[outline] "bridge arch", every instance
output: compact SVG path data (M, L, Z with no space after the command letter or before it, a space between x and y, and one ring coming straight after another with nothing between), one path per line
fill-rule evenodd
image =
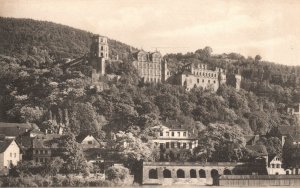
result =
M182 169L178 169L177 172L177 178L185 178L185 173Z
M195 169L191 169L190 172L190 178L197 178L197 173Z
M202 178L206 178L206 174L205 170L201 169L199 171L199 177Z
M223 172L224 175L232 175L232 173L229 169L225 169Z
M167 169L163 170L163 177L166 178L172 178L171 175L171 171Z
M149 172L149 179L158 179L158 176L157 169L150 169Z

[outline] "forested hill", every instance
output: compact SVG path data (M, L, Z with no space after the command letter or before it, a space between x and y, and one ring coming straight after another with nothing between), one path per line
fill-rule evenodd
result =
M4 54L8 56L17 56L31 54L36 52L39 53L48 53L52 59L61 58L72 58L79 57L88 52L91 39L92 33L67 26L45 21L40 21L29 19L21 19L0 17L0 54ZM110 48L110 53L111 57L115 57L117 55L122 59L126 59L131 47L115 40L109 39L108 41Z
M210 161L236 161L249 156L233 156L228 147L238 144L241 149L245 148L243 135L249 135L253 134L266 135L281 125L294 126L298 124L298 120L287 112L287 107L300 101L299 81L300 67L285 66L263 61L260 56L246 58L238 54L233 53L229 54L213 55L211 47L200 49L192 53L182 54L168 54L164 58L168 60L168 65L172 72L178 71L182 65L193 62L200 62L205 63L212 67L218 66L226 69L228 73L239 71L242 76L242 88L239 92L233 87L223 85L215 92L198 88L187 91L182 86L167 84L139 84L137 71L130 62L130 46L109 39L110 55L113 60L115 55L119 55L120 61L112 61L108 63L106 69L108 73L114 73L122 77L116 82L108 80L103 81L107 89L99 92L91 87L90 79L87 72L91 71L89 66L84 63L64 71L58 64L60 58L72 58L81 56L87 52L92 33L53 23L26 19L0 18L0 121L7 122L25 122L34 123L43 131L50 130L56 133L59 126L63 124L67 131L71 132L77 136L82 133L95 135L99 139L109 138L112 132L117 133L121 131L132 133L139 141L133 143L141 143L153 138L152 128L157 125L166 124L168 120L176 121L183 128L188 129L198 135L199 141L198 155L202 154ZM280 139L274 137L263 138L259 142L266 146L270 154L277 154L281 147ZM142 149L140 154L144 156L144 152L152 149Z

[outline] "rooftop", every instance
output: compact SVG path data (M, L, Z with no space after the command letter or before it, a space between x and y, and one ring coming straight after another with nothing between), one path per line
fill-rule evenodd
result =
M33 128L32 125L25 123L12 123L0 122L0 134L2 134L9 137L16 137L28 131Z
M3 153L7 148L13 141L13 139L3 139L5 140L0 140L0 153Z

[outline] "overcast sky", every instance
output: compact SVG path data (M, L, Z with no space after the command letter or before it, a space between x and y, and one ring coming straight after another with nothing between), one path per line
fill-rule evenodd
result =
M214 54L236 52L246 56L254 56L259 53L263 59L289 65L300 65L300 0L222 0L108 0L0 0L0 16L20 18L29 18L50 21L67 25L109 37L139 48L152 51L157 49L163 53L169 53L193 51L206 46L211 46Z

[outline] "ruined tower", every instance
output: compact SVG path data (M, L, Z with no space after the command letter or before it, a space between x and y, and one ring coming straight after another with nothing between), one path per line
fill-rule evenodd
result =
M92 82L94 83L99 81L100 76L104 75L105 73L105 60L108 60L109 56L108 55L108 46L107 39L106 37L102 37L98 35L93 35L92 38L92 43L90 48L90 52L89 63L92 67L92 76L91 74Z

